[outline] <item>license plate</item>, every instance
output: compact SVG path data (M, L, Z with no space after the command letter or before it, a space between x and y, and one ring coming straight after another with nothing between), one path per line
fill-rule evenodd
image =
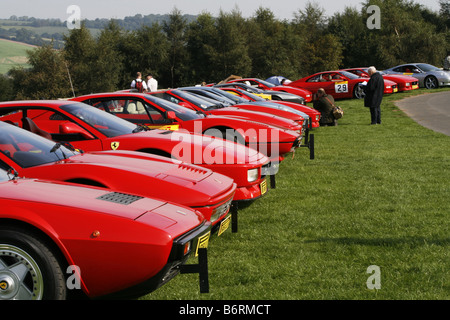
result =
M414 85L413 84L412 89L417 89L418 87L418 85Z
M267 191L267 179L265 179L261 182L260 187L261 191L261 195L265 194Z
M206 249L208 247L210 236L210 232L208 232L208 233L200 237L199 237L197 245L197 249L196 250L195 256L198 256L198 249L202 248Z
M231 215L228 215L221 223L219 228L218 235L219 236L226 231L229 227L231 220Z

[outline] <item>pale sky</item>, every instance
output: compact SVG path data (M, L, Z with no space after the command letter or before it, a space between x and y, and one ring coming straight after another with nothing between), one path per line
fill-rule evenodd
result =
M0 0L0 18L8 18L13 15L40 18L56 18L64 21L68 19L70 15L66 9L71 5L77 5L81 12L81 19L110 18L122 19L127 16L170 13L175 7L183 14L191 14L196 15L206 11L216 17L221 10L227 13L237 7L244 17L251 17L259 7L268 8L273 12L277 19L284 19L291 20L294 16L294 12L303 9L308 2L316 3L325 10L326 16L331 16L337 12L342 12L345 7L353 7L360 10L362 1L356 0L244 0L239 1L231 0L164 0L160 1L148 0L133 0L129 1L119 0ZM414 2L425 6L434 11L439 11L439 0L415 0Z

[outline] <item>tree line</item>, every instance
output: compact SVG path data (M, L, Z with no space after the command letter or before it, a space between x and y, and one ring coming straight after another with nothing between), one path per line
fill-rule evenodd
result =
M441 0L439 12L434 12L419 4L405 0L366 0L359 9L348 7L342 12L326 18L324 9L312 2L295 12L292 21L277 19L270 9L259 7L251 18L244 18L237 8L229 12L221 11L216 18L205 11L189 21L176 7L165 21L142 26L134 30L127 30L111 19L95 38L84 24L78 29L71 30L64 38L65 46L60 50L54 50L51 45L44 45L28 52L30 69L16 68L10 71L7 79L0 79L0 99L52 99L96 92L113 91L128 88L137 71L155 76L163 88L192 85L204 82L218 82L232 74L256 77L264 79L273 75L281 75L294 80L316 72L342 68L374 65L379 69L387 68L403 62L426 62L440 67L449 50L449 1ZM371 15L366 10L371 4L380 7L380 29L369 29L366 24Z

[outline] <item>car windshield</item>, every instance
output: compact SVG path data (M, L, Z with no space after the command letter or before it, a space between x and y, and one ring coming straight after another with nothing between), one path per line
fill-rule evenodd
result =
M148 100L161 107L166 111L172 111L175 113L176 117L182 120L183 121L196 120L204 117L192 110L181 106L179 105L164 99L152 96L147 94L146 97Z
M9 181L11 178L11 176L7 173L8 172L2 169L0 169L0 182L2 182Z
M207 100L195 95L179 90L174 89L176 90L173 90L173 93L182 98L205 110L211 109L215 108L215 104Z
M417 66L423 71L425 72L440 71L440 69L432 65L428 64L418 64Z
M78 104L70 104L62 106L61 105L61 109L65 111L78 118L87 124L99 131L106 136L110 138L132 133L136 131L137 125L130 122L108 113L91 106L81 103Z
M0 151L15 162L22 168L26 168L54 162L65 159L79 153L63 145L44 138L11 124L0 122Z
M212 91L217 94L221 96L225 97L230 100L237 104L246 102L247 100L238 96L233 94L226 91L221 90L217 88L211 88Z
M361 78L357 75L346 71L341 71L340 73L351 80Z
M258 82L270 88L275 87L276 85L266 81L259 79L258 78Z

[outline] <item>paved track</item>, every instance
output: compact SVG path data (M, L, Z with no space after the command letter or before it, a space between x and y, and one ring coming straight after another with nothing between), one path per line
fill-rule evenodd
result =
M414 120L423 126L437 132L439 132L450 136L450 91L443 92L427 94L406 98L400 101L396 102L396 105L409 116Z

